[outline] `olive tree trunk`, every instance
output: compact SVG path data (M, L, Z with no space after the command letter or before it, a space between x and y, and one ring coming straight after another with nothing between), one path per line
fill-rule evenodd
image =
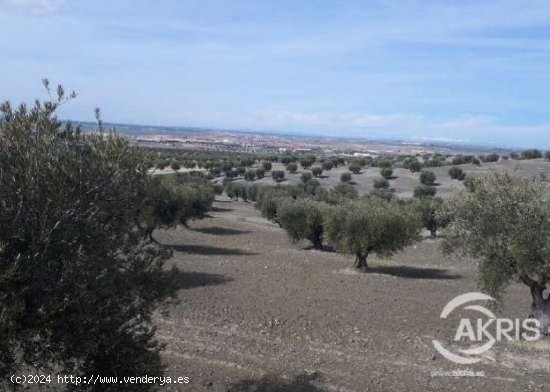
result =
M322 243L322 239L320 238L314 238L312 239L311 240L312 244L314 249L321 250L323 249Z
M550 334L550 293L544 298L544 292L546 289L546 281L537 281L525 275L519 275L519 280L523 283L529 286L533 300L532 305L532 314L528 317L538 320L540 324L540 332L543 334Z
M531 287L531 292L533 300L532 307L532 317L540 322L540 328L542 334L550 334L550 294L544 299L544 294L545 286L537 284L533 284Z
M356 270L364 272L368 269L368 265L366 260L368 255L368 253L357 253L355 258L354 267Z

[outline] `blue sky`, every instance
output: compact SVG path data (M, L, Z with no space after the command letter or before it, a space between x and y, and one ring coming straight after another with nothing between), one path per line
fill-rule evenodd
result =
M0 73L1 99L28 102L43 95L40 82L43 76L77 91L79 98L63 108L60 117L92 121L94 106L100 106L105 121L147 124L291 132L358 137L456 141L514 146L550 147L550 3L546 0L471 0L255 1L29 0L0 0Z

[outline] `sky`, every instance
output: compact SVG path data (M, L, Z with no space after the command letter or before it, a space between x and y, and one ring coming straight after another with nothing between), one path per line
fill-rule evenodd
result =
M18 103L46 97L40 81L45 77L78 93L78 98L62 108L59 117L79 121L93 121L93 107L101 107L104 121L156 125L206 127L318 135L425 141L450 141L501 146L550 148L550 2L546 0L367 0L352 1L296 0L259 1L157 0L0 0L0 99Z

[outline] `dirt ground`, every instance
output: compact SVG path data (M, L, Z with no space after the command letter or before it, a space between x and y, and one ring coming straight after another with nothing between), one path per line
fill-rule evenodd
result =
M389 259L370 258L371 272L360 274L351 271L352 257L331 252L308 249L307 244L292 245L282 230L261 217L252 204L219 198L209 218L191 223L190 228L155 232L157 240L175 249L172 263L180 270L180 303L157 315L158 336L166 345L164 356L170 376L189 376L190 384L183 386L164 386L162 390L183 391L250 391L281 392L308 391L550 391L550 344L545 340L534 343L498 342L478 364L464 366L450 362L437 353L432 345L432 338L450 344L457 327L456 320L441 320L439 316L444 304L457 295L476 290L476 262L470 259L444 255L439 251L438 240L428 239ZM508 289L499 316L524 318L529 314L530 298L527 288L515 283ZM454 377L433 372L457 370L484 372L484 377Z

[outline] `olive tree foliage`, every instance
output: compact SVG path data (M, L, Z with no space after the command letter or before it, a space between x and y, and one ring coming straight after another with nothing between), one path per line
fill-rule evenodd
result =
M316 160L315 156L305 156L307 157L302 157L299 161L302 168L307 169L311 167L315 161Z
M330 161L326 161L322 163L322 169L326 171L329 171L333 169L335 165Z
M383 199L389 201L396 198L395 194L393 193L391 189L387 189L382 188L378 189L375 189L369 193L369 197L375 197Z
M348 170L354 174L360 174L362 167L360 164L360 163L353 161L355 162L350 163L348 167Z
M230 181L226 183L224 189L226 194L230 199L235 200L241 199L246 202L248 198L247 189L247 185L242 183Z
M320 166L315 166L311 168L311 172L314 177L320 177L323 171L323 168Z
M413 200L414 206L418 209L422 223L423 227L428 230L429 230L432 237L436 237L438 230L444 227L448 224L448 220L443 217L438 217L437 214L443 203L443 199L436 197L431 197L429 198L422 198Z
M152 234L155 228L159 227L166 228L174 227L180 224L186 226L189 220L203 218L211 207L215 196L214 189L210 182L205 178L199 175L193 175L189 173L176 173L167 175L160 175L153 177L147 197L147 205L143 216L147 232L152 240Z
M0 107L0 373L3 377L25 370L46 373L58 372L82 376L92 374L123 376L140 374L161 375L163 368L159 354L161 346L155 338L150 318L153 310L172 295L174 287L163 267L171 252L150 241L139 223L145 210L151 181L147 171L144 156L113 131L105 132L96 110L100 131L86 134L69 124L63 127L54 114L66 100L63 88L59 85L56 96L28 107L23 104L16 108L5 102ZM104 391L120 390L102 386L80 386L81 390ZM151 390L151 385L134 385L136 391ZM50 92L49 82L44 80L45 87Z
M448 172L451 179L456 179L461 181L464 180L465 176L465 174L461 168L454 166L450 168Z
M359 270L367 270L367 258L372 252L380 256L389 256L418 240L421 225L419 216L415 209L407 205L394 202L389 202L379 198L368 198L355 200L330 207L327 211L325 219L325 235L328 241L340 252L355 255L355 262L354 267Z
M541 151L537 149L528 149L521 152L521 157L524 159L535 159L540 158L543 156Z
M391 179L393 175L393 170L389 167L382 167L380 171L381 176L386 179Z
M421 171L422 167L422 164L417 159L413 159L404 163L404 167L408 168L412 173Z
M273 170L272 173L272 178L277 182L279 182L283 181L285 176L285 172L281 170Z
M255 184L251 184L232 182L227 182L224 189L228 197L233 200L243 200L244 202L251 201L255 202L260 187Z
M260 179L264 177L265 175L265 170L262 168L258 168L255 170L255 174L258 179Z
M434 197L437 192L437 188L433 186L427 185L419 185L414 188L414 190L413 194L415 198L419 198Z
M357 189L353 186L347 183L339 183L331 189L328 192L326 199L326 201L332 204L337 204L349 199L355 199L359 197Z
M310 172L303 172L301 175L301 179L302 183L306 183L312 179L313 177L312 173Z
M279 161L284 165L286 165L291 162L294 162L294 157L288 156L288 155L286 156L282 156Z
M247 181L254 181L254 180L256 176L256 171L252 169L248 169L244 174L244 179Z
M548 289L550 280L550 205L544 196L544 184L536 181L516 178L506 173L493 172L486 176L472 179L474 185L470 191L463 191L444 204L440 214L451 222L445 231L444 249L450 252L458 249L479 259L479 280L481 288L497 298L512 281L522 282L530 288L532 299L532 315L542 323L542 331L547 331L550 324L550 299L542 293Z
M375 189L388 189L389 187L389 181L385 178L379 177L381 178L375 178L373 182L373 185Z
M432 185L435 183L436 179L436 177L434 173L430 171L422 171L420 175L420 183L424 185Z
M286 169L289 173L293 174L296 173L296 172L298 168L296 163L292 162L286 165Z
M277 220L281 226L287 233L292 242L298 242L304 240L310 241L315 249L322 249L323 237L324 230L323 223L323 214L327 206L326 203L316 201L308 199L301 199L295 200L288 198L281 201L277 209Z
M289 198L290 196L286 190L282 187L278 186L274 187L272 186L264 186L259 188L257 192L256 199L255 208L259 210L262 216L267 219L279 224L277 217L278 205L282 199Z
M475 187L475 178L470 176L467 176L463 182L464 187L469 191L473 191L473 190Z
M343 172L340 177L340 181L345 183L346 182L350 182L352 179L352 173L350 172Z

